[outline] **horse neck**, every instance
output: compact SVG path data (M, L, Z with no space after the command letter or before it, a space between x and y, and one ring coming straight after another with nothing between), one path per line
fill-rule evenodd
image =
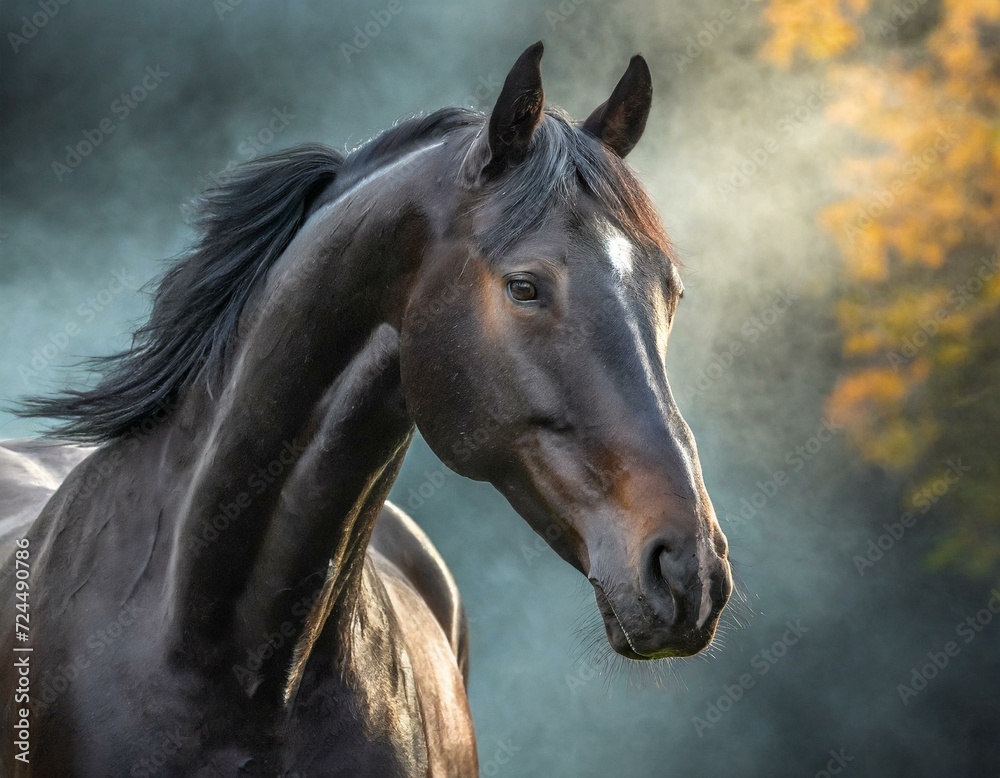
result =
M356 606L368 538L413 434L399 379L398 305L426 242L428 224L419 211L425 164L395 165L381 177L373 174L311 217L273 270L255 308L243 316L238 343L221 392L213 402L205 392L193 394L183 410L184 418L211 418L209 429L199 447L178 527L169 605L175 654L189 656L191 640L207 642L215 665L243 662L276 632L287 637L244 691L253 694L287 695L286 680L293 658L305 655L327 618L347 615ZM236 506L236 515L211 543L199 533L224 506Z

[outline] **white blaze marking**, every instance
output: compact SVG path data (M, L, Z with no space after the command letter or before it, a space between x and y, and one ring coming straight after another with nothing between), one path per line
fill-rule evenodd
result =
M625 284L626 279L630 277L633 271L633 260L636 250L634 244L619 230L608 222L604 227L605 234L604 241L608 257L617 277L618 282L614 287L615 294L622 307L624 321L632 334L635 352L639 359L648 385L661 404L665 401L657 377L657 372L650 360L642 335L636 310L636 293Z
M634 246L620 231L609 225L605 241L605 245L609 259L620 280L630 276L633 270L633 262Z

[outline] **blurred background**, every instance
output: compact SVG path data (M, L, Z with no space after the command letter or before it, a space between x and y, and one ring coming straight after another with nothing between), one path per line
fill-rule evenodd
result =
M458 579L472 623L472 700L484 776L830 775L997 776L1000 772L1000 272L1000 3L995 0L710 0L665 2L390 0L156 3L136 0L7 0L0 13L0 399L9 404L20 396L93 379L72 369L76 358L119 350L148 310L149 297L137 292L192 240L181 206L233 164L307 140L353 148L403 116L455 103L488 111L512 62L527 45L542 38L547 99L582 118L607 97L634 52L645 54L654 74L655 100L645 137L629 160L649 187L682 259L687 290L672 337L669 376L679 403L698 440L708 488L730 542L742 593L709 655L642 670L605 662L589 645L599 628L590 586L546 547L491 488L454 476L417 440L392 495L430 534ZM0 437L32 436L38 427L3 413Z

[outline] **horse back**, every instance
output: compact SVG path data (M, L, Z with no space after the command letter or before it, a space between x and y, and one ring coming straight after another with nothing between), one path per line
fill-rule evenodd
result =
M386 502L376 523L370 543L370 549L376 551L389 561L404 575L406 580L421 596L444 632L459 663L464 682L468 683L468 625L458 588L447 566L429 538L410 516L390 502Z
M22 439L0 441L0 566L6 561L15 540L24 534L38 516L45 504L71 471L95 449L71 444Z

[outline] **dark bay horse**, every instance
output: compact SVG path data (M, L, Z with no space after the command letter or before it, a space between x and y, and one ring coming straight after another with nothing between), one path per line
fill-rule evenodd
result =
M347 156L318 145L301 147L249 164L207 195L201 210L199 243L160 281L150 318L127 352L107 359L97 387L28 402L25 414L62 419L57 442L8 443L0 449L3 556L3 770L38 775L473 776L478 769L466 695L467 633L456 585L425 535L386 499L416 427L437 455L460 475L491 482L560 555L589 578L613 650L633 660L691 655L708 646L732 588L727 547L702 480L694 441L672 398L665 371L667 339L683 288L661 224L640 184L622 161L645 129L652 91L648 67L637 55L609 99L579 125L544 105L538 43L514 64L490 116L452 108L401 123ZM15 615L23 614L25 641L14 640Z

